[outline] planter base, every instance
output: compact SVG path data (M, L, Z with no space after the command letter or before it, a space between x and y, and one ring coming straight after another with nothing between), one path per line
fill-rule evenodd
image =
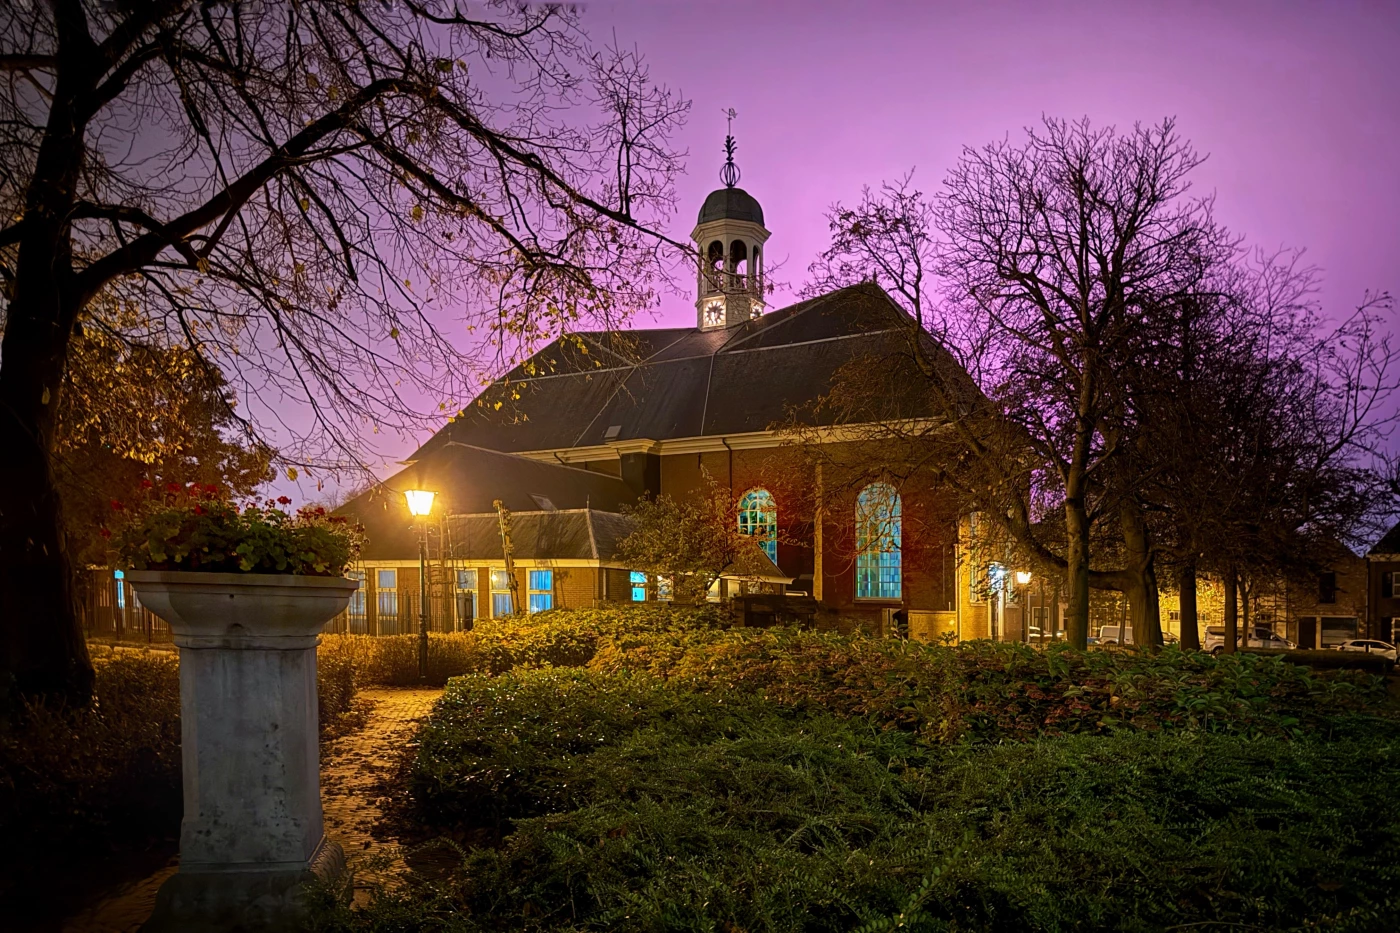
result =
M318 883L330 883L339 899L347 896L350 882L343 851L338 843L323 840L307 867L299 870L267 871L177 872L160 887L152 916L141 928L141 933L185 933L196 930L211 933L290 933L307 929L307 886Z

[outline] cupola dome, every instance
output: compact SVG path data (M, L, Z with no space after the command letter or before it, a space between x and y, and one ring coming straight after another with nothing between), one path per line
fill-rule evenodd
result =
M761 226L765 223L762 208L756 199L742 188L734 187L724 187L711 192L704 202L699 212L697 224L704 224L719 220L735 220L751 222Z

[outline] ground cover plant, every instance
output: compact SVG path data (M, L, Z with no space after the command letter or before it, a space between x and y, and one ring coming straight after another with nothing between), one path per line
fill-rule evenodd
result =
M631 630L626 614L580 616L597 650L574 668L541 665L536 654L511 670L482 669L454 681L406 758L392 814L399 830L418 835L439 873L416 877L362 909L323 905L326 929L563 930L1150 930L1188 928L1377 930L1393 928L1400 827L1388 804L1389 788L1400 775L1400 728L1389 715L1381 680L1354 672L1317 673L1269 658L1050 652L983 644L952 648L779 630L733 631L648 618Z

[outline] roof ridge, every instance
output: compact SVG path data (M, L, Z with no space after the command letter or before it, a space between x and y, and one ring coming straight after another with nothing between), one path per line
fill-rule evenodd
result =
M584 508L545 510L511 510L511 517L524 516L576 514L583 513L593 513L623 517L622 513L589 507ZM487 512L450 513L447 517L452 518L488 518L492 520L497 520L497 512Z
M620 483L621 479L606 473L602 473L559 461L549 461L524 456L518 453L509 452L449 439L439 446L438 450L453 446L482 451L523 461L539 464L546 467L566 470ZM578 510L554 510L561 512ZM568 448L556 448L562 450Z
M845 288L834 290L825 294L801 301L774 311L772 315L778 315L785 311L793 311L788 316L767 328L756 329L742 340L738 342L741 343L765 333L769 330L788 324L805 313L820 305Z
M798 341L774 345L730 350L729 353L752 352L757 352L786 349L787 348L848 339L854 339L902 332L897 328L886 328L877 330L819 338L803 341Z

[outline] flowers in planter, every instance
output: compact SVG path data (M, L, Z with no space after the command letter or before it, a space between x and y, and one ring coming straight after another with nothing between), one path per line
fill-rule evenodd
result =
M112 538L119 565L133 570L167 570L341 576L357 555L363 539L363 528L320 507L302 508L291 514L287 509L291 500L284 496L239 506L227 499L218 486L170 483L159 489L147 482L147 500L131 509L114 500L113 510L128 517Z

